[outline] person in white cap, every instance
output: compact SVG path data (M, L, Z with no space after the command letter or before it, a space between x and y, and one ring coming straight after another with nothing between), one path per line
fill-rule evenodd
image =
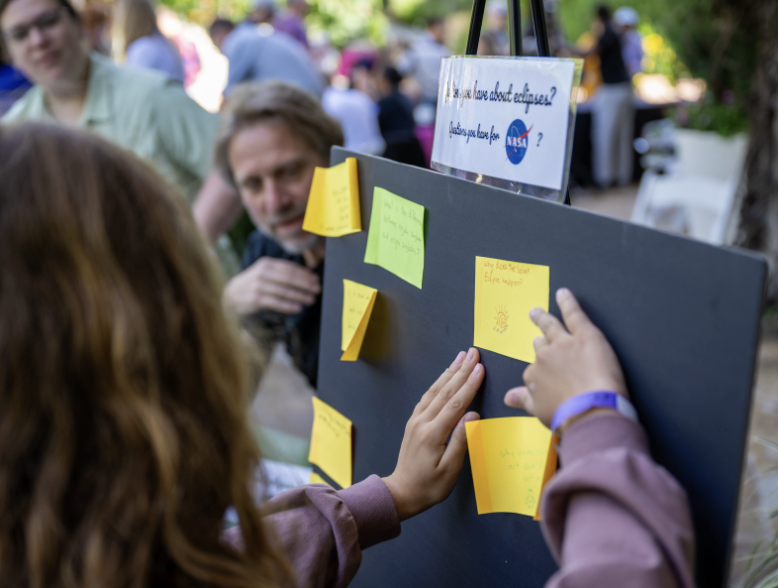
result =
M617 28L620 34L622 42L622 55L624 63L630 76L642 72L642 61L644 53L642 47L642 37L636 28L639 23L639 16L636 10L630 7L621 7L614 12L613 21Z

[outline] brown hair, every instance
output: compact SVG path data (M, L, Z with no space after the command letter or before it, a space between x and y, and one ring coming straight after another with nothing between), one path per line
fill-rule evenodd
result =
M183 199L142 161L101 139L59 126L30 123L0 129L0 388L0 573L4 587L73 587L224 586L248 588L278 585L288 579L288 568L273 547L250 491L260 455L246 422L247 396L246 368L235 325L226 321L220 303L221 281ZM233 505L240 520L244 548L241 552L220 540L224 511Z
M323 110L320 101L308 93L292 85L278 81L262 82L238 85L230 94L222 114L221 125L215 149L215 166L227 182L236 188L228 156L230 142L240 131L261 122L275 121L283 123L291 132L300 137L318 153L324 161L329 161L329 152L333 145L343 146L344 137L340 124Z

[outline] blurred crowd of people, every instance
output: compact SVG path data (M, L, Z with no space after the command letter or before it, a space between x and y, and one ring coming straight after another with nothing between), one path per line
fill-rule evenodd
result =
M312 44L308 38L305 20L310 8L306 0L289 0L283 10L272 0L256 0L243 21L237 23L218 16L207 29L212 42L229 62L224 98L240 83L275 79L287 82L312 94L322 101L325 110L340 122L344 130L346 148L421 166L429 164L440 58L452 54L444 43L445 25L442 18L429 18L426 30L384 49L360 43L338 52L327 42ZM201 69L197 48L185 32L178 16L167 7L155 7L150 0L118 0L109 7L95 2L77 12L63 9L75 19L84 50L71 51L73 62L81 61L81 72L88 59L107 65L109 59L116 65L155 70L187 89L194 83ZM34 83L45 88L48 80L9 47L0 67L0 114L5 113ZM32 31L47 36L47 23L31 22ZM60 12L51 11L50 18L63 16ZM83 79L84 90L91 85Z
M2 64L0 68L0 113L6 112L4 121L50 120L91 129L148 160L193 203L198 192L206 202L235 202L234 190L210 169L219 116L205 110L186 93L197 80L202 68L198 49L180 17L167 7L154 5L151 0L117 0L110 6L92 2L78 11L66 0L2 0ZM274 0L255 0L242 22L216 17L207 29L211 40L228 64L222 104L228 104L236 87L251 82L282 81L310 94L342 127L344 148L422 167L430 164L441 58L452 54L447 44L446 19L429 18L423 31L407 29L392 35L386 48L359 41L338 51L328 42L310 42L305 21L310 9L307 0L288 0L282 9ZM595 183L604 187L628 182L632 176L632 75L640 71L642 55L636 10L622 7L612 16L604 5L598 9L591 46L585 50L562 41L552 13L549 28L554 55L586 57L587 68L596 67L600 85L593 97L593 167ZM478 55L503 57L509 54L506 1L489 0ZM236 274L239 262L225 238L217 248L227 274ZM536 48L531 26L525 31L524 52L530 56ZM231 207L223 205L220 214L232 219ZM219 219L213 225L225 229L229 226Z
M288 0L282 9L274 0L255 0L244 20L236 23L221 17L214 18L208 30L212 42L229 62L224 97L239 83L275 79L289 82L321 99L326 112L335 117L343 127L346 148L420 166L429 165L441 58L452 54L446 43L446 21L442 18L429 18L424 31L393 36L387 47L379 48L360 42L337 52L328 41L312 43L307 36L306 17L310 10L307 0ZM552 52L557 56L584 55L600 87L593 101L596 114L593 135L595 181L602 186L626 182L631 176L631 150L627 131L631 118L631 76L641 70L642 53L640 36L635 29L640 19L634 8L620 7L611 18L608 8L600 7L593 28L595 43L585 52L563 41L554 17L554 3L548 3ZM77 13L80 34L92 55L104 55L116 64L155 70L188 89L195 81L202 67L194 41L186 34L179 16L165 6L155 7L150 0L118 0L110 6L93 1ZM477 54L484 56L507 56L510 52L507 5L503 0L489 0ZM23 63L6 55L0 66L0 114L4 112L34 84L45 83ZM524 30L523 48L525 56L537 53L532 24ZM37 30L45 33L46 23Z

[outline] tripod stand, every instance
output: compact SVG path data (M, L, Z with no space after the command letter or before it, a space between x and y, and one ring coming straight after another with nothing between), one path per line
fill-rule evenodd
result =
M550 57L550 49L543 0L531 0L531 10L538 53L539 57ZM510 51L512 56L523 56L521 26L521 11L520 0L507 0L508 5ZM465 54L475 56L477 52L486 0L474 0ZM568 186L565 197L565 205L571 205Z

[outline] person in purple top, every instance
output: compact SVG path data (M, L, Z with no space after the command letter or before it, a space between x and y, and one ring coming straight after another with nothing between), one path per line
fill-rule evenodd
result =
M304 19L310 10L307 0L287 0L287 10L272 21L272 25L276 30L284 33L290 36L302 44L306 49L310 49L310 47L304 23Z
M260 455L247 423L250 354L242 347L236 322L222 310L220 277L185 203L145 162L98 137L61 125L28 123L0 128L0 335L0 516L0 567L4 586L231 587L346 587L358 570L364 549L400 534L402 522L445 500L457 482L467 450L465 423L480 417L467 409L486 375L476 348L460 353L420 399L409 419L393 474L371 477L339 492L323 484L305 485L258 505L252 491ZM560 433L562 469L549 484L542 500L544 533L561 566L548 588L620 586L691 588L694 543L687 497L677 482L651 459L642 427L621 411L629 395L614 351L568 290L556 292L564 323L538 308L530 316L544 334L536 339L537 361L524 373L525 386L508 391L506 403L523 408ZM612 407L580 407L594 389L617 400ZM222 532L223 514L233 506L240 526Z

